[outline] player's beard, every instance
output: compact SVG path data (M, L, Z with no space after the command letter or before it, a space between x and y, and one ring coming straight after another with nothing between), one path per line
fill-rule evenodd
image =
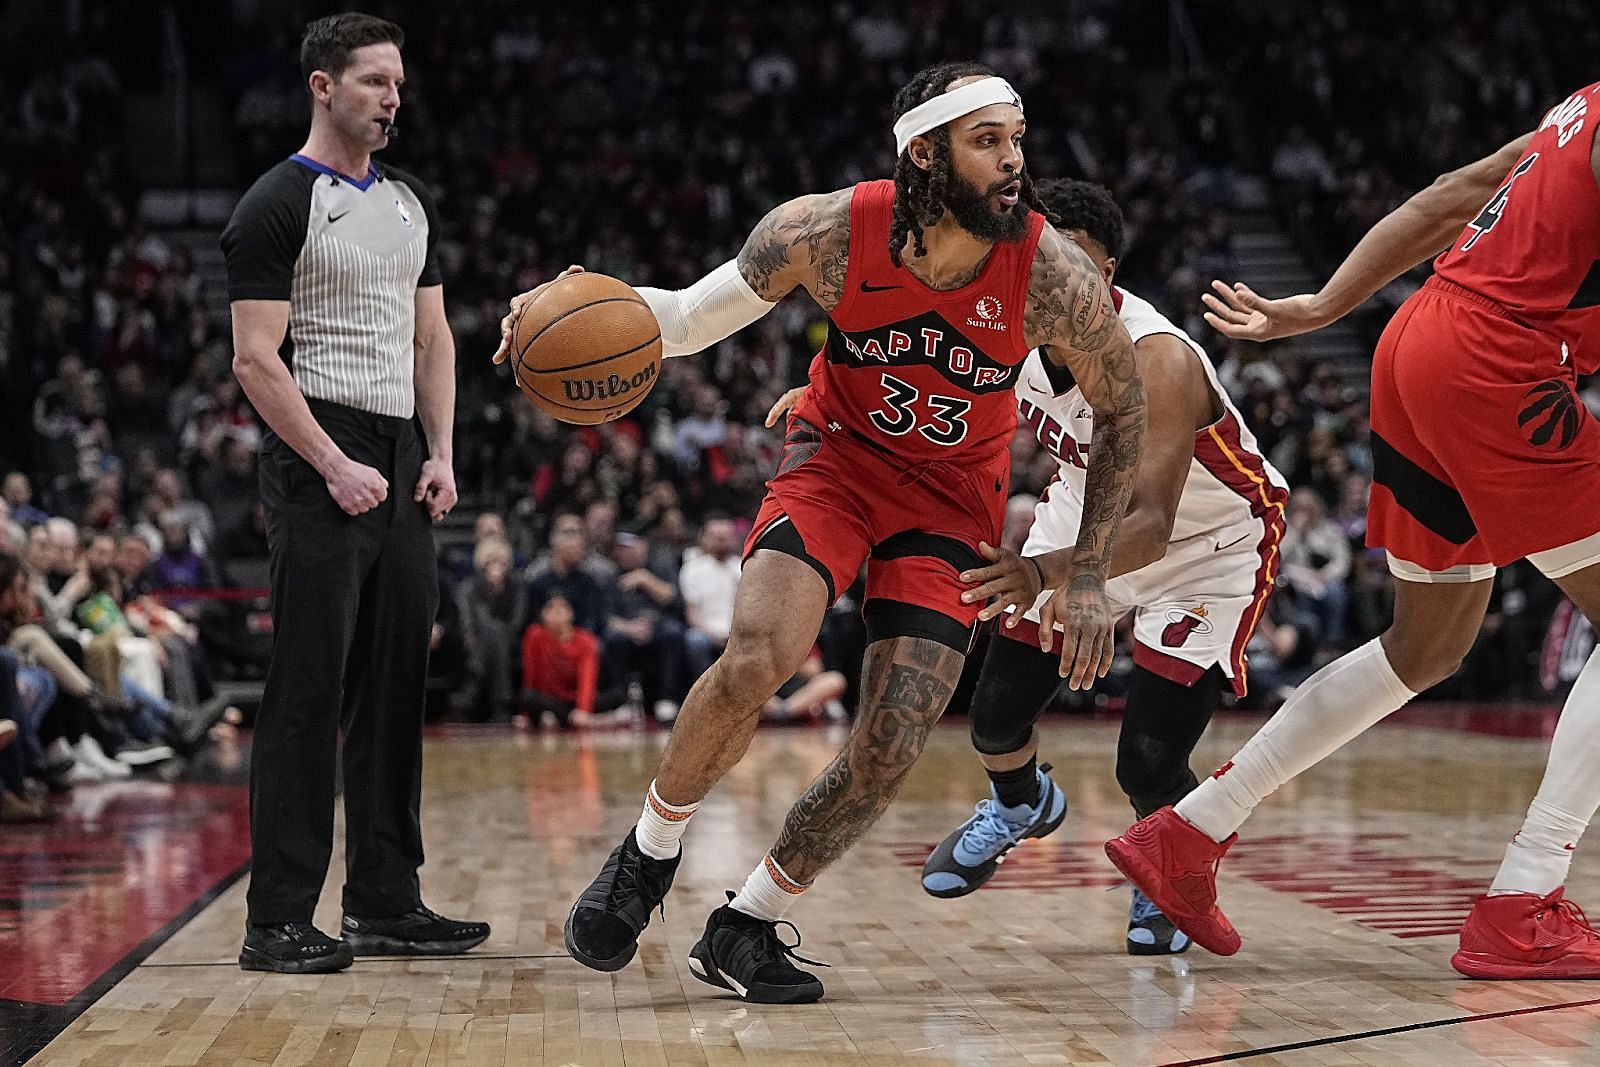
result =
M1020 198L1016 206L1004 211L996 211L991 204L991 198L1022 177L1021 173L998 182L985 191L952 170L945 192L944 205L959 226L975 236L986 241L1000 242L1021 240L1028 232L1030 209Z

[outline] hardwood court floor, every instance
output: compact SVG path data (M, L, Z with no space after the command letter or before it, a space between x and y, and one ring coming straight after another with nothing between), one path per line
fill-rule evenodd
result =
M666 916L648 928L637 960L615 976L583 969L562 952L565 912L635 816L664 736L655 732L572 737L458 733L428 743L424 817L431 859L422 876L428 901L440 911L489 919L496 933L474 956L443 960L360 961L344 975L293 977L240 972L234 965L243 915L243 883L233 886L94 1004L36 1058L38 1064L363 1063L691 1064L974 1063L1191 1063L1240 1058L1263 1064L1538 1064L1600 1062L1600 983L1467 983L1448 969L1454 930L1471 896L1485 885L1536 784L1545 742L1438 728L1426 713L1374 731L1267 803L1224 868L1223 901L1246 941L1240 955L1131 958L1121 953L1127 896L1099 846L1130 819L1112 776L1115 723L1052 724L1042 747L1068 787L1073 815L1054 837L1019 848L990 886L972 897L944 902L921 893L916 873L929 845L967 815L984 786L960 725L941 729L888 816L793 909L807 955L831 962L822 1004L781 1007L747 1005L693 979L684 960L709 910L737 885L775 837L786 808L838 747L830 730L768 730L696 816ZM1219 721L1197 757L1203 768L1230 754L1260 720ZM1600 907L1600 863L1592 846L1580 853L1570 885L1577 899ZM331 883L319 921L337 926L337 895Z

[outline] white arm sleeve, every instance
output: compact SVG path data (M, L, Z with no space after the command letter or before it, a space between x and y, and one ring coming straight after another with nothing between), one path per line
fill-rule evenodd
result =
M668 291L651 287L635 287L637 291L650 307L660 324L663 356L672 357L697 353L753 323L777 305L762 299L742 277L735 261L729 260L684 290Z

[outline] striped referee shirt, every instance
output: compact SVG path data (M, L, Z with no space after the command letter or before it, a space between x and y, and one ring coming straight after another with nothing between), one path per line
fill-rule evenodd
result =
M355 179L297 154L266 171L240 199L221 237L231 300L288 300L288 329L280 351L303 395L382 415L411 418L415 404L413 376L416 289L441 284L435 249L438 219L432 195L417 179L397 169L372 165L364 179Z

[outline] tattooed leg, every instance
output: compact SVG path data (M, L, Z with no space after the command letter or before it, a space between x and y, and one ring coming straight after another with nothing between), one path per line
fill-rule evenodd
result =
M885 810L924 748L929 731L943 712L961 674L965 656L950 647L928 639L901 637L872 643L867 650L863 668L862 705L845 748L791 809L772 855L785 872L801 883L809 883L862 836Z
M699 802L722 776L743 757L755 732L761 707L802 664L812 648L828 605L826 584L809 565L789 555L763 550L755 552L743 568L728 645L720 657L695 683L684 702L654 780L658 796L668 804L685 805Z

